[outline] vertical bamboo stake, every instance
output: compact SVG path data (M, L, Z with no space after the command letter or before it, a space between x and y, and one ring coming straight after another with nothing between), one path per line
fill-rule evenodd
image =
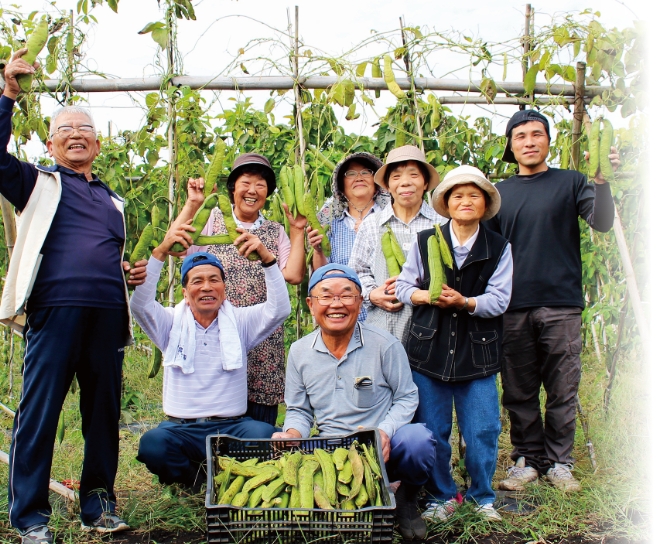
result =
M74 74L74 67L75 62L73 48L67 52L67 71L66 76L69 83L73 82ZM72 99L71 86L67 85L65 92L65 101L67 105L72 105ZM69 33L71 34L73 40L74 32L74 17L73 10L74 9L70 10L69 25Z
M414 115L417 127L420 150L424 153L424 144L423 142L424 138L421 123L416 95L416 90L414 84L414 79L412 71L412 67L405 37L403 17L399 17L402 41L405 52L403 59L410 84L410 88L413 110Z
M168 139L169 161L170 166L168 182L169 218L171 222L175 217L175 164L177 159L174 148L175 132L175 124L174 101L173 97L169 92L167 113L169 121L167 135ZM167 54L168 88L172 87L173 63L173 27L172 6L169 1L166 10L166 19L168 31ZM174 295L175 285L175 265L173 256L168 256L168 300L171 307L175 306L175 299Z
M582 133L582 128L585 109L584 104L585 80L585 74L586 64L582 62L577 62L576 69L575 96L573 118L572 136L571 165L571 169L579 170L580 160L580 140Z
M523 82L529 69L529 53L531 49L531 32L530 28L531 24L532 12L531 4L526 4L525 25L525 31L522 39L523 47L522 67L523 75ZM525 104L520 104L519 109L521 110L525 109ZM530 98L530 95L525 95L525 98Z
M626 278L629 296L641 338L642 344L645 349L649 346L649 332L647 320L642 305L629 252L618 211L615 207L615 216L613 228Z
M295 10L294 38L291 42L293 53L292 65L293 71L295 101L296 119L296 128L298 133L299 147L299 155L298 159L305 174L306 174L306 162L305 155L306 145L303 128L301 92L299 80L299 16L299 9L297 4ZM301 291L301 286L297 285L295 290L297 299L296 312L296 336L298 340L301 337L302 331L302 324Z

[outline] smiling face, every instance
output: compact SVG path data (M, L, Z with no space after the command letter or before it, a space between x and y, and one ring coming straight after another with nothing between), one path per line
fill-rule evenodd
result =
M186 285L183 289L183 293L188 304L194 316L199 323L204 324L209 324L217 315L219 309L226 298L225 291L225 284L222 278L220 269L212 265L199 265L191 269L186 276Z
M352 160L346 166L343 173L343 192L345 196L353 202L358 201L365 201L373 197L377 190L377 186L374 182L374 174L369 166L358 161ZM358 175L350 176L345 175L349 172L356 172ZM371 174L359 174L363 171L371 171Z
M394 200L394 205L403 207L407 209L420 207L423 200L423 195L428 185L417 161L408 161L397 165L387 178L388 189Z
M521 174L532 174L546 169L545 161L548 155L550 140L543 124L538 121L530 121L512 129L511 136L511 148L515 158L519 165Z
M65 136L56 132L61 126L69 126L77 128L83 125L91 125L91 120L83 113L64 113L56 118L56 125L53 129L53 134L47 143L47 148L50 154L55 160L57 164L78 172L87 173L91 171L92 163L100 151L100 143L95 132L82 132L75 130L70 134Z
M478 224L484 216L486 208L486 199L483 192L478 186L472 183L454 186L450 192L448 200L448 208L450 216L457 224L464 225Z
M261 176L254 174L245 173L240 175L235 182L234 193L233 197L235 206L234 208L235 214L240 221L247 222L254 222L258 219L259 211L264 207L268 193L268 185L266 180Z
M331 278L322 281L315 286L310 297L307 297L307 303L316 321L323 333L332 336L343 336L350 333L354 330L361 308L362 301L361 294L356 284L347 278ZM344 305L339 296L335 297L329 306L322 306L314 296L322 295L357 295L351 305Z

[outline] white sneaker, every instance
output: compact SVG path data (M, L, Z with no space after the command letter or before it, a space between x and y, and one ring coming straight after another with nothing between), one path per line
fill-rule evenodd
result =
M454 498L441 503L437 502L431 502L427 503L425 511L420 515L423 519L432 523L445 521L451 517L459 504Z
M534 468L526 465L525 457L519 457L517 460L515 465L507 469L507 478L499 482L499 489L510 491L524 491L526 483L535 482L538 478L538 471Z
M547 472L545 477L556 488L566 492L576 492L581 490L581 484L576 480L571 472L574 466L560 463L555 463L555 466L550 468Z
M502 517L494 507L492 503L486 503L488 504L478 505L475 511L480 515L487 521L502 521Z

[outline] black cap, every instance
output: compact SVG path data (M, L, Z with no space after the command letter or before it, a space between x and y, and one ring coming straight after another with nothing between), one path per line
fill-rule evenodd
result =
M550 136L549 123L547 118L536 110L528 109L517 111L507 123L506 132L507 140L505 150L502 157L503 162L518 163L511 149L511 131L516 127L531 121L537 121L543 124L550 141Z
M238 156L235 160L232 169L227 181L228 184L233 184L235 180L239 177L248 166L261 167L264 178L268 185L268 195L272 194L276 187L276 183L275 174L268 159L262 155L255 153L248 153Z

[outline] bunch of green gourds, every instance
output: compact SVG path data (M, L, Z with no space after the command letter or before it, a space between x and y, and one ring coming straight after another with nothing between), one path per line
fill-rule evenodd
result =
M394 233L390 226L387 226L387 229L381 239L381 247L386 261L389 277L393 277L399 275L405 262L406 258Z
M370 506L380 506L384 504L379 480L383 478L374 445L367 446L356 441L349 448L339 447L330 452L317 447L312 454L297 451L284 453L280 458L260 462L256 457L240 462L231 457L221 456L216 459L218 473L214 476L215 494L218 504L249 508L285 508L354 510Z
M441 232L440 226L435 224L435 234L430 236L427 241L428 258L428 262L430 274L429 295L429 302L432 304L437 301L442 291L443 286L447 283L445 268L453 269L453 258L449 247Z
M589 139L589 178L595 178L599 170L605 180L609 182L614 181L615 177L614 172L609 157L613 143L613 128L609 120L599 118L592 123Z

